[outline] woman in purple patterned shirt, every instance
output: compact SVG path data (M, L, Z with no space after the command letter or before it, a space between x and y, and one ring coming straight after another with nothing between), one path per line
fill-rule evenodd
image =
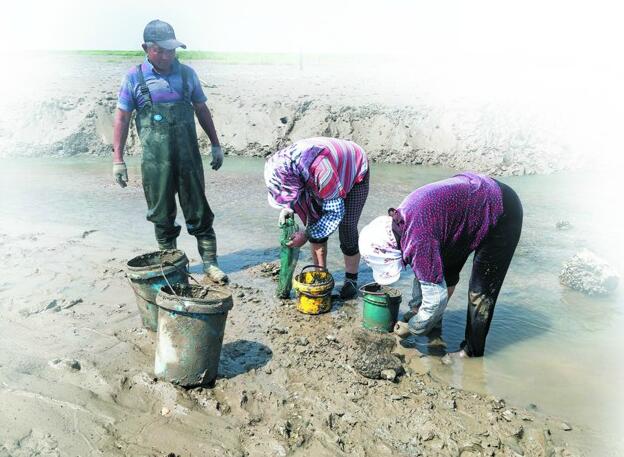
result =
M413 294L409 309L394 331L401 336L426 334L441 323L444 311L458 281L460 272L470 253L475 252L469 284L467 319L464 341L459 351L453 354L462 357L477 357L483 355L487 336L498 296L521 233L523 214L521 202L512 188L487 176L465 172L448 179L429 184L415 190L395 209L391 208L386 216L378 217L361 231L359 244L362 257L372 268L375 280L381 284L389 284L398 280L403 266L410 265L415 275Z

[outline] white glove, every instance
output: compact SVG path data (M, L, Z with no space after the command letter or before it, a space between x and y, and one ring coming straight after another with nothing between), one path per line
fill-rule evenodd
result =
M115 182L123 188L127 186L128 178L126 163L122 162L120 163L113 163L113 175Z
M212 159L211 164L210 164L213 170L218 170L221 166L222 165L224 156L221 147L219 146L212 145L211 148Z
M288 208L282 208L280 212L278 220L279 226L283 225L286 221L287 218L293 217L294 212L292 209Z

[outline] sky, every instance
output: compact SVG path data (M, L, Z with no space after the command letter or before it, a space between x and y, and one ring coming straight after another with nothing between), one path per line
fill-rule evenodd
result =
M16 49L138 49L142 41L142 30L149 20L157 18L172 23L179 39L195 50L258 52L331 53L392 53L408 55L459 55L510 56L531 59L584 59L597 60L619 58L623 35L617 1L593 1L529 0L519 1L385 0L321 0L309 1L287 0L239 0L190 2L119 0L98 1L52 0L44 1L22 0L5 3L0 21L0 35Z
M0 55L10 53L17 68L21 58L28 60L27 50L140 50L145 23L157 18L172 23L179 40L187 44L189 50L260 53L345 54L394 54L396 58L374 62L390 62L388 84L421 84L427 78L433 90L445 96L473 97L485 102L500 101L522 106L527 112L548 116L553 124L566 123L569 137L583 136L574 140L586 150L604 149L620 154L620 121L624 115L624 73L622 12L617 0L469 0L263 0L189 1L185 2L124 0L89 1L85 0L22 0L4 3L0 18L0 38L9 45L0 48ZM11 91L11 84L5 84L6 90Z

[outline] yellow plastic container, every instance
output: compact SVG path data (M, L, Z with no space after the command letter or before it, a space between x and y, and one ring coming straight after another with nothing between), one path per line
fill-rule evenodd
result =
M331 293L334 287L334 280L331 274L324 268L314 265L309 265L302 268L301 272L293 278L293 287L295 290L298 298L297 303L297 310L305 314L320 314L330 311L331 307ZM317 269L313 271L305 271L311 268Z

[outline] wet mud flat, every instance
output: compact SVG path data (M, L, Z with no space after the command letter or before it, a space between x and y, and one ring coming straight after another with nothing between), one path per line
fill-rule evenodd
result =
M0 282L2 352L0 356L0 456L130 455L135 456L280 456L293 455L326 456L348 455L363 456L567 456L583 454L568 444L584 432L567 418L549 417L506 404L504 400L467 392L441 384L429 374L426 360L418 352L398 346L386 347L403 367L394 379L367 379L355 369L362 350L361 309L356 301L335 301L331 312L314 317L298 313L293 301L273 298L275 283L246 269L231 273L234 307L229 314L215 388L184 389L156 379L153 374L156 335L142 328L131 289L123 272L127 259L140 254L141 248L111 247L110 241L97 231L84 238L82 229L72 233L51 228L36 233L0 233L6 272Z

